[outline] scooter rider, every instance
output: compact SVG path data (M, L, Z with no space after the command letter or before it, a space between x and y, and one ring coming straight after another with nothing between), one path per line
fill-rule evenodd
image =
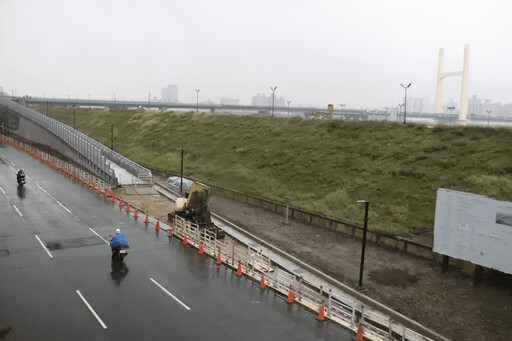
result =
M20 180L25 177L25 172L24 174L23 170L20 169L18 173L17 174L17 182L18 184L22 181Z
M130 247L126 239L119 228L117 230L116 228L116 233L112 238L110 242L110 245L112 249L112 252L115 252L118 248L122 247L127 248L125 249L130 248Z

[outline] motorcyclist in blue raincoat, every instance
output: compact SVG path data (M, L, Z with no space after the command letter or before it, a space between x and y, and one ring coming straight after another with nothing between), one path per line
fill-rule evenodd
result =
M120 229L116 229L116 233L112 238L110 242L110 246L111 246L113 252L117 249L121 247L127 248L131 248L130 247L126 239L123 234L122 234Z

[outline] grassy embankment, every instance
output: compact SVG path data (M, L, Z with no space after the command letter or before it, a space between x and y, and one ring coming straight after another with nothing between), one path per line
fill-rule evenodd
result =
M485 195L504 200L512 200L512 131L505 128L438 126L431 128L424 125L377 122L327 121L265 117L163 112L153 112L94 109L76 109L76 128L105 145L110 146L110 124L114 125L114 149L134 161L143 165L179 172L180 158L178 147L185 148L184 175L250 194L282 202L289 196L294 206L361 224L364 216L363 206L355 201L362 198L370 201L369 229L402 236L432 231L435 211L436 190L440 187ZM49 115L71 126L73 122L73 109L51 108Z

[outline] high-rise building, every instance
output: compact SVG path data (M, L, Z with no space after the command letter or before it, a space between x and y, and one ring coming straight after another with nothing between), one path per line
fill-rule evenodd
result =
M162 89L162 102L169 103L175 103L179 102L178 97L178 86L176 85L170 85Z
M252 105L255 106L270 106L271 104L271 99L269 99L266 95L262 93L259 93L255 96L253 96L252 101Z
M259 93L255 96L253 96L252 101L252 105L254 106L258 106L271 107L272 105L272 93L268 96L262 93ZM282 97L275 97L274 100L274 107L285 107L286 105L286 100Z
M481 100L475 95L473 95L468 101L468 114L471 115L479 115L481 112Z

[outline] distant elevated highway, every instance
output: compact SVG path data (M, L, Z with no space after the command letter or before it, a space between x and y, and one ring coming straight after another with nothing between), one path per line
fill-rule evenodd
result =
M254 114L254 113L265 114L270 114L273 108L269 106L239 105L194 103L183 103L148 101L122 101L114 100L49 98L31 97L28 96L24 98L26 105L59 106L82 107L129 108L144 108L190 110L196 110L214 112L228 112ZM470 114L465 122L458 121L458 117L456 114L407 112L406 122L418 122L438 124L457 124L480 125L512 125L512 117L493 117ZM404 113L400 114L395 110L371 110L349 109L335 109L333 112L334 117L349 120L384 120L402 122ZM321 118L327 116L328 112L327 106L323 108L313 107L291 107L274 107L274 112L276 116L301 116L307 118Z

